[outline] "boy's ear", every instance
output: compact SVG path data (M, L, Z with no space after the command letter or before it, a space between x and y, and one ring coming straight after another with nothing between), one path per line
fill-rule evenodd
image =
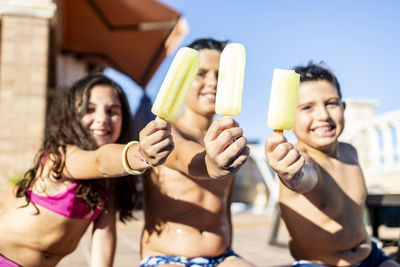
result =
M343 110L347 109L346 108L346 102L342 101L343 106Z

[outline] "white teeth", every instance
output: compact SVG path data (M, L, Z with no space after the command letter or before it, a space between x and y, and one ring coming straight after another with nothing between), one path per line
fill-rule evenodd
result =
M314 129L314 133L318 135L325 135L326 133L330 133L332 131L332 127L330 126L324 126L322 127L318 127Z
M205 94L202 96L206 98L206 99L214 101L216 98L215 94Z
M93 134L98 135L104 135L108 134L108 131L102 130L93 130Z

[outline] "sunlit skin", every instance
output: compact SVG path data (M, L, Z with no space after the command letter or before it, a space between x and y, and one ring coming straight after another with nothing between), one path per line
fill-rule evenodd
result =
M142 257L146 257L164 254L191 257L217 256L221 254L231 245L232 231L230 216L230 206L234 181L233 175L242 165L247 160L249 152L246 139L242 135L242 130L232 118L223 118L213 121L220 51L204 49L200 51L200 68L186 99L182 115L174 121L172 133L174 138L175 148L167 160L165 164L153 169L143 180L144 186L144 199L145 225L141 242L142 248ZM253 266L242 259L238 258L220 264L219 266ZM161 265L165 266L177 266L175 265Z
M124 145L114 143L119 139L122 129L122 114L120 101L115 91L107 85L96 85L91 89L87 113L82 117L81 122L84 127L88 129L99 148L95 150L88 151L72 145L66 146L65 165L61 179L57 180L52 176L51 168L52 160L45 160L43 167L33 186L32 191L39 195L52 196L63 192L77 180L120 177L128 175L122 164L121 157ZM75 249L84 233L92 222L87 219L75 219L67 217L31 203L27 207L25 198L14 199L12 206L0 215L0 229L8 234L0 234L0 254L25 267L35 266L48 267L54 266L65 256ZM148 164L138 158L143 157L150 163L155 166L163 163L173 147L170 123L161 121L151 121L140 133L141 153L138 149L138 145L134 145L127 150L127 160L130 167L134 170L142 171L149 168ZM116 213L114 205L110 205L107 213L103 212L97 220L93 221L93 227L91 240L90 261L92 267L112 266L116 243ZM113 203L111 194L109 203Z
M110 88L104 85L98 85L92 88L87 113L82 117L81 121L83 126L89 129L91 135L94 139L97 145L100 146L110 143L115 143L118 139L120 135L122 126L122 117L121 104L116 93Z
M294 131L299 141L298 144L306 144L331 156L335 156L337 147L337 139L342 132L344 127L344 104L339 97L336 88L330 83L324 80L322 81L311 81L301 83L298 96L298 105L296 113L295 127Z
M216 90L218 75L220 52L215 50L206 49L201 51L200 56L200 65L199 70L196 76L185 100L185 108L184 112L189 113L193 113L197 114L201 117L211 118L215 115L215 110Z
M324 80L304 82L300 84L294 131L298 140L295 147L279 134L274 134L268 138L265 144L266 157L270 165L277 173L281 180L279 201L282 215L290 234L290 250L293 257L298 260L306 260L331 266L348 266L362 261L368 256L371 250L371 244L363 222L363 216L367 192L363 175L359 164L356 150L349 144L338 142L338 138L344 127L344 106L335 87L330 83ZM385 261L381 266L395 266L392 261Z

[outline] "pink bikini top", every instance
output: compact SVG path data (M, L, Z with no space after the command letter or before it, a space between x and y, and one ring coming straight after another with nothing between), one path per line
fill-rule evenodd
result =
M89 208L89 206L83 202L83 200L75 195L75 190L79 184L75 182L65 191L57 194L53 196L45 196L39 195L29 190L27 192L30 198L31 202L54 212L65 216L70 218L81 219L95 220L101 215L101 210L97 209L97 208L93 210Z

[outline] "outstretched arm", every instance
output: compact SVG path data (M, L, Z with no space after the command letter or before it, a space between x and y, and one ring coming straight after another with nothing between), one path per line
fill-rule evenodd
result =
M83 150L75 146L68 146L66 153L64 175L75 179L96 179L100 177L108 178L129 175L122 163L122 155L125 145L119 144L107 144L100 147L96 150L91 151ZM151 167L162 164L173 148L173 142L171 132L171 127L168 122L161 120L151 121L140 133L140 143L131 145L126 151L126 162L130 169L141 172Z
M214 121L209 128L204 139L204 146L196 142L183 137L178 133L173 131L175 146L173 151L166 161L166 166L179 171L193 178L207 179L211 178L213 179L224 178L237 172L246 161L249 155L249 148L247 145L247 140L243 135L243 131L235 121L231 118L221 118Z
M299 193L305 193L310 191L314 188L318 181L318 176L316 171L310 164L306 164L305 159L293 145L286 140L284 136L278 134L274 134L268 138L265 143L265 154L270 166L278 175L282 183L290 189Z

